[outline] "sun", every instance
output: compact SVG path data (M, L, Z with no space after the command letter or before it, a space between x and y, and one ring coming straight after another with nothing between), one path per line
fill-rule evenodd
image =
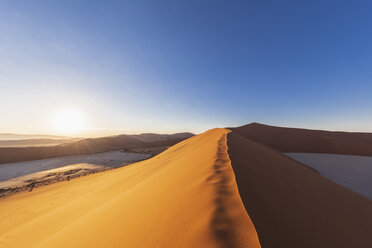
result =
M65 134L76 134L82 132L86 127L86 121L84 116L80 111L73 109L66 109L56 113L53 120L54 129L55 129L59 132Z

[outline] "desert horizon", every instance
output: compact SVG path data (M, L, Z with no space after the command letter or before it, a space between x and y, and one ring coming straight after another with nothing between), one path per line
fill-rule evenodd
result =
M324 248L372 248L372 75L371 71L372 45L372 1L271 1L248 0L244 1L169 1L25 0L2 0L0 8L0 248Z
M42 247L100 247L108 244L114 247L126 246L145 247L153 245L156 239L156 247L165 247L169 244L184 247L298 247L349 246L367 247L371 244L372 198L371 185L372 171L372 133L328 131L269 126L257 123L253 123L234 128L216 128L197 135L186 133L168 135L158 134L120 135L86 140L68 141L75 149L64 152L50 153L68 145L69 143L54 146L0 148L0 174L0 203L3 237L0 245L7 247L35 246ZM177 217L175 227L170 229L167 223ZM186 236L176 235L181 229L191 232ZM91 236L102 228L111 232ZM153 238L143 239L143 231L151 233ZM285 235L289 233L296 232L296 239ZM143 207L141 211L131 209L136 206ZM145 203L151 199L152 203L148 208ZM273 233L272 225L280 228ZM27 214L22 214L30 208L34 210ZM336 210L332 214L324 208ZM8 222L9 217L18 220ZM314 234L318 238L310 242Z

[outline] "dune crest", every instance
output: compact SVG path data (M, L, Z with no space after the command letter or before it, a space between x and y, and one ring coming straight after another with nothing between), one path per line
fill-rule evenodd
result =
M21 193L0 201L0 247L55 247L181 247L202 247L221 248L260 247L255 229L246 211L239 195L227 150L226 136L229 131L225 129L214 129L202 134L191 138L175 145L159 155L148 160L117 169L67 182L63 182L36 189L32 192Z

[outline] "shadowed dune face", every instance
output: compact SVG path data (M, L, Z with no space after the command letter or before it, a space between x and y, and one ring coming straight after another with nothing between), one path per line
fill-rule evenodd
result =
M211 222L211 228L216 240L219 242L219 247L224 248L253 247L260 247L254 227L249 218L244 212L244 208L239 195L229 157L227 152L226 133L218 140L218 147L215 161L213 167L213 174L208 179L208 181L213 183L215 188L214 200L215 208Z
M35 189L31 192L22 193L0 200L0 247L36 247L40 248L81 247L185 247L227 248L260 247L255 229L241 201L235 181L226 145L227 129L214 129L179 143L159 155L148 160L117 169L67 182L63 182Z
M265 145L281 152L294 152L317 153L343 154L354 155L361 155L372 156L372 134L368 133L336 132L316 130L311 130L295 128L274 127L257 123L253 123L247 125L235 128L228 128L232 131L248 139Z
M241 197L246 209L254 224L262 247L269 248L301 248L358 247L372 247L372 202L345 188L325 178L312 170L272 149L247 139L233 131L228 134L227 141L229 154Z

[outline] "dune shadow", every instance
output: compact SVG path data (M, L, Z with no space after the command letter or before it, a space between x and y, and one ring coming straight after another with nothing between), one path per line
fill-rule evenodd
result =
M213 215L211 222L211 228L214 236L218 242L220 248L235 248L240 246L236 241L236 235L234 219L233 219L228 210L232 199L232 192L229 184L232 180L226 172L229 168L227 167L229 160L228 155L226 149L226 134L219 140L218 145L217 158L214 164L213 169L213 173L208 180L214 184L215 190L215 195L214 202L216 206Z

